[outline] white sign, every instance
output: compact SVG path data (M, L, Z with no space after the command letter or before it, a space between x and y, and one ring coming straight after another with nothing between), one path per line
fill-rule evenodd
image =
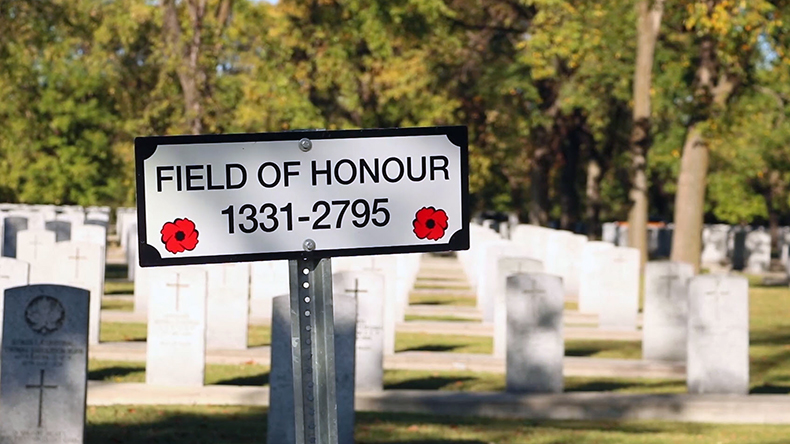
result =
M178 265L297 258L307 254L323 257L371 254L461 250L469 248L468 165L467 131L464 126L377 130L325 131L199 136L142 137L135 140L137 176L138 218L141 266Z

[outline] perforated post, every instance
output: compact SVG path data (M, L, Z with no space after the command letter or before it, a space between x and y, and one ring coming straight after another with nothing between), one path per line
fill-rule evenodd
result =
M294 388L294 409L296 429L295 437L297 444L338 444L334 336L333 304L330 259L303 258L289 261L290 274L292 361Z

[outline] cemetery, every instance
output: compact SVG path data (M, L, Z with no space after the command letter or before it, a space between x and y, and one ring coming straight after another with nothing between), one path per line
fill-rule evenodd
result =
M0 265L0 444L631 444L790 444L790 20L790 3L770 0L615 0L607 2L560 0L51 0L0 2Z
M711 434L784 436L790 388L784 341L788 324L781 308L790 302L788 285L771 284L771 275L739 272L696 274L691 265L660 260L647 262L643 279L627 280L623 269L639 276L638 259L628 247L582 239L552 247L551 243L575 237L569 232L523 225L506 228L511 238L475 222L470 224L471 249L450 255L410 254L335 258L332 263L339 442L369 442L394 431L404 443L439 437L447 442L536 433L562 440L568 430L649 428L659 442L704 428ZM48 436L97 442L117 436L135 443L160 432L167 442L191 435L178 425L197 428L204 415L212 425L207 442L221 442L225 433L238 442L258 442L264 432L269 443L293 440L293 399L289 344L288 266L276 261L141 269L134 255L136 215L132 209L119 209L110 225L109 209L95 210L104 216L89 220L74 216L80 209L3 205L3 233L16 232L15 257L0 258L0 273L5 294L0 400L0 416L19 418L0 425L0 436ZM69 211L72 228L100 228L104 235L89 242L57 241L48 219L56 220ZM140 287L147 287L147 301L139 307ZM542 251L529 249L542 238L548 239ZM121 436L113 433L113 424L125 424ZM60 229L67 240L75 237L73 230ZM762 424L759 429L727 424ZM43 244L48 254L36 255Z

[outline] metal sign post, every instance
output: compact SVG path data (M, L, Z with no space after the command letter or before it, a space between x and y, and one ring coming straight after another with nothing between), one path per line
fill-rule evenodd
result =
M332 291L332 276L330 259L311 258L306 256L300 259L289 261L290 283L291 333L295 426L296 444L338 444L334 335L334 323Z

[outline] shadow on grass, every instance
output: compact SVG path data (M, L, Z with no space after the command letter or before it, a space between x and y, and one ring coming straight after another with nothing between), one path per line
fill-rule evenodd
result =
M458 384L475 379L470 377L458 377L454 378L450 377L444 377L432 376L430 377L406 380L396 383L385 384L384 388L388 390L392 389L409 390L437 390L452 385Z
M268 385L269 381L270 373L266 372L261 374L249 376L238 377L224 380L219 380L213 384L220 385L245 386L261 386Z
M754 387L750 389L750 394L784 394L782 395L790 394L790 386L777 386L769 383L761 386Z
M603 380L601 381L594 381L584 382L577 384L568 384L565 388L565 392L609 392L637 387L642 388L648 387L652 390L658 390L664 388L673 388L682 382L671 380L667 381L647 382L638 380L632 381L626 381Z
M417 351L440 352L447 352L452 351L458 349L462 347L461 345L449 345L429 344L424 345L409 347L398 351Z
M130 364L130 366L116 366L104 368L97 370L92 370L88 372L88 380L99 381L111 380L114 378L122 378L131 374L145 371L145 367L135 367Z
M89 409L85 444L105 444L109 443L144 444L186 443L195 444L258 444L265 441L267 420L266 408L231 408L215 407L207 408L163 407L117 407Z
M128 274L128 266L125 264L107 264L105 270L105 279L118 279L127 278Z

